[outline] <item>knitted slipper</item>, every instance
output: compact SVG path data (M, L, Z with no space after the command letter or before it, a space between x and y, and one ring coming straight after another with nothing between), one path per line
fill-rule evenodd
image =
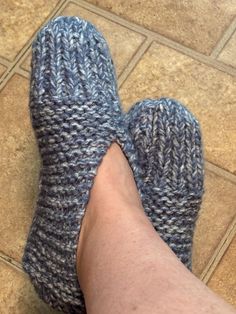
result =
M203 193L203 162L201 136L199 124L192 114L176 100L165 98L158 100L152 100L148 99L134 105L126 115L126 119L129 130L138 154L139 161L142 172L142 190L143 194L142 198L143 206L153 225L163 239L186 266L191 270L191 260L192 244L194 228L200 207Z
M23 258L23 268L29 275L35 288L42 299L54 308L69 313L85 313L84 301L77 278L76 267L76 252L81 223L97 169L112 142L117 142L121 147L135 173L138 171L135 162L135 152L132 142L129 138L122 116L115 84L110 86L109 82L116 82L112 62L106 42L99 32L90 23L75 17L59 17L52 21L40 31L33 45L31 89L30 100L30 107L32 123L38 143L42 163L39 192L37 206L28 238Z

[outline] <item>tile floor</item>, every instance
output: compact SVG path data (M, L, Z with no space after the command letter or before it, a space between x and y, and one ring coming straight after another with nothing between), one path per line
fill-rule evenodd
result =
M1 148L0 171L0 280L1 284L0 297L0 313L34 314L55 313L39 300L21 269L21 259L24 245L32 217L37 191L37 184L40 162L29 118L28 107L28 97L30 62L30 47L36 31L51 18L58 15L78 15L91 21L103 32L109 43L116 67L119 80L120 93L124 108L127 111L135 101L142 98L168 96L179 99L196 115L202 126L204 140L206 164L206 192L194 239L193 269L196 275L229 302L236 306L236 155L236 65L235 61L236 45L236 3L231 0L217 2L213 0L192 2L168 0L154 0L150 1L96 0L82 1L53 0L21 1L12 0L3 2L0 17L1 28L0 33L1 42L0 49L0 134Z

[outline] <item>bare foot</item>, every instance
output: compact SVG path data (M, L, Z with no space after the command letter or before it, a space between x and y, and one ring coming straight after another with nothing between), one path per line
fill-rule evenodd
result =
M104 157L102 162L98 169L97 175L95 179L94 185L91 191L90 199L87 208L87 210L91 208L98 207L102 204L112 206L110 207L118 206L122 203L142 208L141 202L133 176L133 174L128 162L118 144L114 143L111 146ZM114 204L114 198L117 201Z
M77 255L77 264L78 274L82 273L81 269L83 266L82 259L84 248L87 242L91 230L98 220L108 221L111 213L117 213L117 215L123 214L120 211L121 208L133 209L136 213L139 208L142 217L144 213L141 201L134 179L132 171L127 160L118 144L113 143L104 157L98 169L98 172L91 190L90 197L83 220L79 240ZM100 212L102 208L104 212Z
M79 239L77 259L77 267L80 286L84 294L87 313L95 314L113 313L111 314L131 313L135 310L137 314L148 313L152 314L159 313L215 313L236 313L233 309L216 296L187 270L165 243L159 237L144 213L139 196L130 167L120 148L117 144L113 144L102 161L97 174L84 218Z

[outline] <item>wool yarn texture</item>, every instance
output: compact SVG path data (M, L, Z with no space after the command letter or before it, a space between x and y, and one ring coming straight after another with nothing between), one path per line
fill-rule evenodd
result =
M76 252L81 223L89 199L89 195L98 167L111 144L115 141L119 144L128 160L134 173L139 173L136 164L134 147L128 133L120 107L116 88L116 84L109 82L116 82L112 62L107 44L102 36L93 25L77 17L60 17L53 20L40 31L33 45L30 102L30 108L32 123L38 144L42 162L38 200L31 228L28 237L23 258L23 268L28 273L35 288L41 298L52 307L67 313L85 313L83 296L78 282L76 268Z
M138 155L139 166L141 170L142 192L142 202L146 213L156 230L161 237L168 245L187 268L192 269L192 254L193 234L201 203L204 190L203 185L204 178L203 155L200 126L196 118L189 112L185 106L175 99L167 98L159 99L146 99L135 104L126 115L126 120L130 134Z
M111 144L116 141L121 147L131 166L146 214L159 234L186 266L191 268L191 255L193 232L203 193L203 166L200 129L197 121L183 105L172 99L165 98L153 100L149 99L135 104L127 114L122 113L118 94L114 67L106 41L93 25L86 21L76 17L58 17L47 24L38 34L33 44L30 101L31 118L39 148L42 164L37 205L31 228L28 237L23 259L23 265L40 297L51 306L66 313L86 313L84 299L78 282L76 268L76 252L80 229L89 195L98 167Z

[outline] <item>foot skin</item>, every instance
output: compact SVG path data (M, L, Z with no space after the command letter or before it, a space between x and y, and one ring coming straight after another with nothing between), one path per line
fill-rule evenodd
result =
M143 195L142 200L145 211L156 230L162 238L186 266L191 270L192 254L192 243L195 224L201 204L203 192L203 162L201 136L199 124L193 115L181 104L175 100L166 98L156 100L147 99L134 105L130 111L126 114L126 119L129 130L137 152L142 172L142 189Z
M140 197L138 193L136 185L134 180L133 173L127 160L118 144L115 143L111 145L104 157L102 162L98 169L97 175L94 181L93 189L92 187L91 191L89 201L87 205L87 212L91 208L102 208L102 205L115 207L114 206L119 208L121 204L128 206L136 207L143 210ZM116 201L114 204L114 199Z
M121 149L115 142L107 152L100 166L91 192L89 201L83 221L79 241L77 255L77 266L79 281L83 292L85 296L86 308L88 313L132 313L134 308L139 308L138 313L152 313L147 310L153 306L152 302L146 301L149 303L148 307L139 304L150 278L142 283L142 275L147 270L153 269L153 265L156 264L155 252L159 250L156 241L161 241L144 212L139 195L130 166ZM146 309L140 312L140 308Z
M81 276L85 273L82 266L83 254L85 247L84 243L86 243L85 238L87 239L90 233L90 229L96 224L96 221L102 217L106 220L111 215L118 212L119 213L122 208L133 208L142 215L144 215L144 213L140 197L134 180L133 173L126 158L125 157L121 149L117 143L113 143L104 157L98 169L97 175L90 193L89 201L86 208L86 212L84 216L80 234L77 256L77 270L79 275L80 283L87 280ZM88 265L84 265L86 268Z
M77 255L77 263L79 279L85 298L87 313L94 314L102 314L107 313L111 314L132 313L142 314L147 313L151 314L162 313L196 313L206 314L235 313L235 311L206 287L203 283L187 270L165 243L161 239L144 213L130 167L120 148L117 144L112 144L101 164L91 192L81 230Z
M37 206L25 249L23 260L24 270L28 273L35 288L42 299L56 309L69 313L85 313L83 296L78 281L76 267L76 252L81 223L89 199L89 195L98 167L111 144L116 141L121 147L133 168L136 169L133 146L124 127L115 84L111 85L110 81L115 81L115 75L108 47L103 37L90 23L76 17L59 17L47 24L39 33L33 45L30 107L32 122L38 144L42 162L42 167L40 175L40 185Z

